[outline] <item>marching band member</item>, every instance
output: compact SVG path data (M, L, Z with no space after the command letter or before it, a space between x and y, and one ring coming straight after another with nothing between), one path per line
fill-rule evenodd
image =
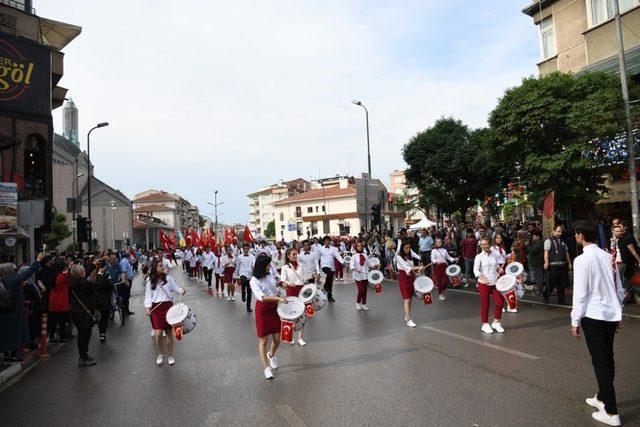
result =
M274 277L270 274L271 266L271 257L265 254L260 254L256 259L252 277L250 281L250 286L256 298L255 313L255 321L258 340L258 347L259 355L264 367L264 375L268 380L273 378L273 370L278 369L278 362L275 355L280 343L280 330L281 324L277 309L277 303L286 303L286 299L281 297L276 296L276 282ZM267 352L268 337L272 336L271 351Z
M495 253L491 249L491 239L487 237L483 237L480 242L481 248L481 252L475 257L474 264L474 274L478 280L478 291L480 295L481 307L481 316L482 326L481 330L485 333L490 334L495 330L500 333L505 332L500 322L502 313L503 301L503 297L499 291L495 289L495 283L499 276L499 259ZM494 320L491 326L488 322L488 317L490 305L490 297L492 297L494 302Z
M325 279L324 289L327 293L329 302L335 302L332 292L333 284L333 279L335 270L334 259L337 259L341 264L345 263L343 259L340 255L335 247L331 246L331 239L328 235L323 238L323 246L318 249L318 255L320 259L320 266L322 270L326 275L326 281Z
M343 264L336 259L334 259L334 266L335 270L334 279L338 282L343 282L343 278L344 272ZM338 240L334 240L334 246L336 250L340 255L340 256L344 256L344 252L341 249L340 244Z
M313 283L317 283L320 277L320 271L318 254L312 250L310 242L306 239L302 244L302 250L298 255L297 260L302 267L304 283L306 284Z
M197 248L196 253L194 257L196 261L196 264L195 269L196 273L195 275L197 280L199 281L203 280L202 265L202 250L199 248Z
M228 297L226 301L235 301L235 286L233 277L235 269L235 258L231 249L226 247L226 253L222 257L221 261L222 261L224 280L224 284L226 284Z
M213 266L215 259L215 255L211 251L210 246L206 246L205 251L202 255L202 266L205 280L207 284L209 294L212 295L212 286Z
M272 254L272 262L279 275L282 268L287 261L285 250L283 249L281 244L278 241L276 244L276 250Z
M214 263L213 265L215 277L215 281L216 295L217 297L224 296L224 268L222 262L222 253L219 247L216 250L214 257Z
M284 284L287 297L291 296L298 297L302 288L305 283L303 267L298 261L298 251L294 248L289 248L286 252L286 257L287 263L281 268L281 280ZM303 338L303 329L298 330L298 343L302 346L306 346L306 343ZM292 339L291 344L295 344L295 339Z
M356 242L356 252L352 257L350 263L350 268L352 272L353 279L357 287L356 309L368 311L371 309L366 305L367 301L368 278L369 268L368 262L369 262L368 256L364 253L363 242Z
M173 355L173 327L167 323L166 317L167 311L173 306L171 293L178 293L184 295L185 289L179 287L172 277L165 274L163 264L158 260L154 260L151 266L149 277L146 282L145 297L144 303L146 314L151 317L155 336L158 355L156 362L159 367L163 362L164 335L166 335L167 345L168 364L172 366L175 362Z
M188 275L190 279L192 278L193 274L191 266L191 262L194 256L192 251L190 247L186 247L183 252L183 265L186 265L186 270Z
M405 321L407 325L412 328L416 327L415 323L411 318L411 306L412 298L415 292L413 284L415 280L415 273L423 269L423 266L414 267L412 263L412 256L411 244L407 242L401 245L401 247L395 258L397 266L399 272L398 277L400 291L403 299L404 307Z
M509 255L506 251L504 247L504 239L502 233L496 233L493 238L493 246L491 247L491 251L496 257L498 264L498 272L499 278L505 274L505 268L509 261ZM506 309L503 305L503 311L513 312L513 313L517 312L517 308L512 309L507 306Z
M432 270L433 280L439 291L439 300L443 301L447 299L444 294L447 286L448 278L446 274L446 269L449 262L455 263L457 260L449 255L448 251L442 247L442 239L438 237L435 241L435 245L431 252L430 261L432 265Z
M249 281L252 274L256 258L249 253L249 244L247 243L242 244L243 253L237 257L235 268L235 273L241 285L242 302L246 302L246 309L248 313L252 313L251 302L251 288L249 285Z

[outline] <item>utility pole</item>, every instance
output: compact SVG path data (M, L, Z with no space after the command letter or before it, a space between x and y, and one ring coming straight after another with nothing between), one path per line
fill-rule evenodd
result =
M114 216L114 212L117 208L115 206L116 201L112 200L108 203L110 203L111 209L112 229L112 250L116 252L115 243L115 227Z
M637 185L636 158L633 128L631 117L629 96L626 72L626 65L620 12L619 5L619 0L613 0L616 28L616 34L618 49L619 68L626 119L626 131L628 158L630 193L630 201L632 213L633 234L637 239L640 234L640 218L638 202Z
M218 206L219 206L225 203L224 202L220 202L220 203L217 202L217 198L218 190L214 190L214 203L209 202L207 203L211 205L215 208L214 209L215 229L216 243L219 243L218 232L219 227L218 218L218 209L217 211Z

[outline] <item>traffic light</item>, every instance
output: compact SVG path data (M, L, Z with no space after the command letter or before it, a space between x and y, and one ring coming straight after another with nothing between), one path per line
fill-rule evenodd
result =
M87 219L81 216L78 216L77 221L77 240L79 243L82 242L87 242Z
M372 224L375 226L380 225L380 221L381 205L379 202L378 204L374 204L371 209L372 220Z

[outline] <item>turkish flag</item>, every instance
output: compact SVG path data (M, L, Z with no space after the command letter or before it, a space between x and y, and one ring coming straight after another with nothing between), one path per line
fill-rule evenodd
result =
M281 320L281 340L285 342L293 342L294 323L290 321L285 320Z
M549 219L555 218L554 217L554 208L555 196L554 191L551 191L546 197L544 201L543 208L543 212L545 217Z
M383 291L382 286L381 284L376 284L374 287L376 295L377 294L382 294Z
M432 297L431 293L427 293L423 295L423 301L425 305L432 304Z
M513 310L513 309L517 308L517 300L515 292L513 289L503 294L504 297L507 302L509 308Z
M237 236L235 227L232 227L231 230L230 235L233 241L237 240Z
M245 242L252 243L254 242L254 239L248 226L247 224L245 227L243 238L244 243Z
M227 228L225 226L223 233L224 239L224 243L227 245L229 245L233 243L233 240Z
M315 314L314 308L312 304L307 304L305 307L306 316L309 318L315 317L314 316L314 312Z

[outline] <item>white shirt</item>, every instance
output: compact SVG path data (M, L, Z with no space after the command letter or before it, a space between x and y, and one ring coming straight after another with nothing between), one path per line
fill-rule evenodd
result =
M407 274L411 274L412 273L413 265L410 260L406 260L398 253L395 258L396 263L398 270L402 270L403 271Z
M214 258L213 265L215 273L219 275L223 274L224 270L223 256L221 255L219 256L214 254Z
M403 242L402 244L402 239L399 239L396 248L396 255L400 254L401 249L402 251ZM412 258L417 260L420 261L421 261L421 257L417 253L412 250L411 249L411 254Z
M270 274L268 274L259 280L254 277L251 278L249 283L253 294L258 301L263 301L263 296L276 296L276 283L275 278Z
M331 246L327 247L323 246L318 250L320 260L320 264L321 268L330 268L333 272L335 269L334 262L334 258L338 260L341 264L345 262L338 252L337 248Z
M304 285L306 280L303 271L302 265L298 261L297 269L294 269L290 264L286 264L282 266L280 277L284 284L290 286L299 286Z
M320 271L317 253L311 250L307 255L302 249L298 255L298 262L302 267L303 273L303 277L310 278L314 273L319 275Z
M168 259L163 257L162 262L163 268L164 266L165 274L168 274L171 268L171 264L169 260Z
M369 267L368 263L369 263L367 255L363 253L357 253L352 256L350 263L350 267L352 271L352 275L354 280L362 281L368 279ZM364 265L361 264L361 258L364 258Z
M192 249L186 249L183 253L183 260L186 261L190 261L193 257L193 252L190 250Z
M222 270L224 273L224 269L228 267L234 267L235 265L235 259L233 255L230 256L226 254L221 256L221 262Z
M194 268L195 267L196 267L197 262L200 261L200 257L201 258L199 254L194 254L190 260L190 267Z
M215 256L212 252L208 251L210 252L204 252L202 256L202 266L208 269L212 269L215 258Z
M152 303L158 303L168 301L172 301L172 293L184 294L184 289L180 288L172 277L168 276L166 277L167 283L165 284L158 283L155 290L151 289L151 281L147 278L146 283L144 306L146 308L151 308Z
M235 273L238 277L243 276L249 279L253 274L253 270L255 263L256 258L253 255L249 254L245 256L245 254L242 254L237 257L236 262Z
M494 252L485 253L484 251L476 255L474 262L474 268L473 266L474 275L478 278L483 274L488 280L487 285L494 286L496 281L498 278L498 274L497 270L498 264L498 259Z
M506 264L507 259L507 255L506 251L502 248L498 246L491 246L490 250L496 257L498 264Z
M272 258L272 262L274 265L276 269L282 268L284 265L286 261L285 259L285 255L286 251L281 249L280 250L280 251L277 250L270 254Z
M433 248L431 254L431 263L434 264L438 264L447 263L447 261L452 262L456 261L448 254L448 253L446 249L442 248Z
M622 310L623 292L618 271L613 269L612 256L594 244L589 244L583 248L583 254L575 258L573 266L574 275L573 292L573 308L571 312L571 323L574 327L579 326L581 318L588 317L592 319L615 322L622 320Z

